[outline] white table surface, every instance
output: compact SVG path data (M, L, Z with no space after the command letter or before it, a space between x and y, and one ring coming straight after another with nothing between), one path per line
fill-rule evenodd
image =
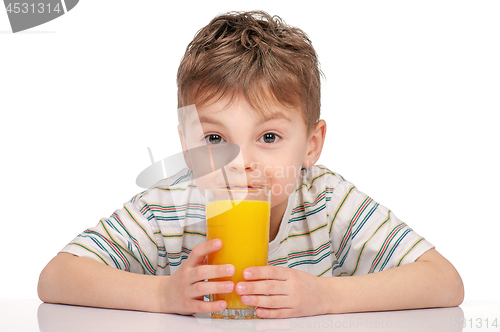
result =
M44 332L115 331L146 331L150 332L163 331L187 331L191 332L220 331L372 331L500 331L500 301L465 302L461 307L347 314L317 316L289 319L269 320L262 319L242 321L220 320L212 319L206 314L187 316L94 308L64 305L47 304L35 299L0 299L0 331L40 331ZM498 326L493 326L495 318ZM465 322L466 327L461 326Z

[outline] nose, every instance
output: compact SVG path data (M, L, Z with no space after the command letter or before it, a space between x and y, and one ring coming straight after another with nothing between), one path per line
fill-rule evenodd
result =
M253 155L248 149L244 149L241 145L240 148L240 152L238 156L226 166L228 169L234 172L243 172L252 171L256 169L258 163L254 160Z

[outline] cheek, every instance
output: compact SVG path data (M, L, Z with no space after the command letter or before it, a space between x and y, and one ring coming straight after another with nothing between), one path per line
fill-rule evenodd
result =
M288 166L278 165L272 166L272 167L268 165L265 169L265 173L266 177L270 179L271 184L272 188L272 194L276 201L276 202L280 202L286 198L294 192L297 186L297 179L300 174L301 164L293 164Z
M216 182L217 175L222 172L219 169L218 171L210 173L204 176L196 178L194 181L198 189L201 193L204 197L205 195L205 189L208 188L215 186Z
M276 182L282 183L295 180L299 176L302 165L302 161L297 159L293 159L282 156L274 158L267 163L263 170L264 175L269 178Z

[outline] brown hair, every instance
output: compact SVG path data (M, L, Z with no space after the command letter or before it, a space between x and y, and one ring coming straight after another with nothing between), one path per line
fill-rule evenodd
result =
M230 12L216 17L205 27L198 31L192 42L188 46L177 73L178 97L178 108L193 104L204 104L215 98L219 99L228 95L231 101L240 93L256 111L263 113L277 102L286 107L295 106L301 107L308 133L312 131L320 115L320 77L321 73L316 53L308 37L302 30L286 25L279 17L270 15L262 11L252 12Z

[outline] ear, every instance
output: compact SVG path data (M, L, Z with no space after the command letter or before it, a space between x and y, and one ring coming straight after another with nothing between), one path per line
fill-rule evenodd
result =
M184 159L187 166L191 169L192 169L191 164L191 160L188 151L187 143L186 143L184 135L182 131L182 130L180 123L177 127L179 136L181 143L183 151Z
M302 164L305 167L311 167L316 163L320 156L324 144L326 133L326 122L323 120L319 120L316 125L313 131L310 135L308 141L308 147L306 155Z

